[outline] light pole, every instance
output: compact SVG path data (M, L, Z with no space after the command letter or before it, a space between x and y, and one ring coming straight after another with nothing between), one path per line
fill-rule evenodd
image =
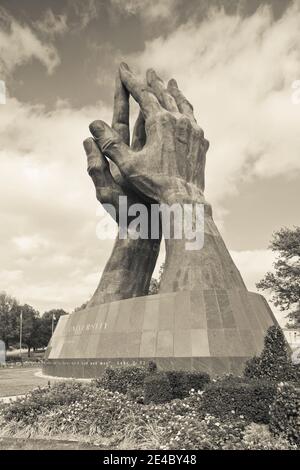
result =
M19 344L20 352L20 358L22 358L22 354L21 349L22 351L22 330L23 324L22 326L23 320L23 312L21 307L20 314L20 346Z

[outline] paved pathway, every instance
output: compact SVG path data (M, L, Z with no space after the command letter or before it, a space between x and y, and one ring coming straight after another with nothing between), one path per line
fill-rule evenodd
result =
M9 399L14 399L19 396L23 395L29 391L39 386L46 386L50 381L50 384L58 381L75 380L58 377L45 376L40 368L36 367L32 368L13 367L15 368L0 368L0 401L5 402L9 401ZM89 382L93 379L77 379L78 381Z
M48 439L48 440L41 439L5 438L0 438L0 451L3 450L98 450L102 449L101 447L82 442L61 440Z
M27 392L39 386L44 386L48 384L48 379L46 379L41 376L37 376L36 373L41 371L38 367L30 368L25 368L19 367L17 368L0 368L0 397L9 397L18 395L22 395Z

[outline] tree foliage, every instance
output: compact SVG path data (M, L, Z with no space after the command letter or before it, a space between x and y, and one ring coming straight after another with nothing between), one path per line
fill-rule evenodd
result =
M300 312L299 308L300 298L300 227L295 227L291 229L285 227L274 233L270 245L270 249L277 253L277 258L274 264L274 272L267 272L264 278L257 284L257 288L263 290L270 290L273 294L271 301L282 310L297 309L288 314L289 319L294 323L293 326L300 326Z
M53 332L58 322L60 317L64 315L67 315L68 313L62 309L52 309L43 313L41 320L41 328L39 334L42 342L45 347L49 342L52 335L52 324L53 326Z
M160 267L158 279L154 278L152 278L150 283L148 295L152 295L160 293L159 292L159 290L163 273L164 271L165 263L162 263L162 265Z
M247 361L244 373L244 377L255 379L267 379L273 381L281 381L294 380L298 381L299 375L299 368L292 364L289 347L282 330L279 326L273 325L268 330L264 340L264 347L260 356L256 356Z
M4 342L7 350L11 344L16 341L17 337L17 333L18 303L16 299L10 296L4 292L0 292L0 337Z
M52 321L54 329L61 315L68 313L61 309L56 309L45 312L41 317L38 311L28 304L20 305L18 301L3 291L0 295L0 339L5 342L6 350L10 347L19 347L21 322L22 317L22 347L27 346L29 356L32 349L46 347L52 335Z
M17 332L18 334L20 330L21 313L22 311L22 346L26 346L28 350L28 356L30 356L30 352L32 348L36 348L44 346L40 336L41 320L39 312L29 305L26 304L18 307Z

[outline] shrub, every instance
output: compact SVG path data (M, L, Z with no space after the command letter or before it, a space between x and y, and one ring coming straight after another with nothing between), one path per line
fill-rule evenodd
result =
M3 409L3 416L8 421L12 420L21 421L26 424L34 424L36 417L40 414L46 411L54 408L58 406L72 403L79 399L84 391L85 385L77 382L59 382L50 387L38 388L30 392L25 396L13 402L8 406Z
M244 372L244 376L247 378L263 378L276 381L297 380L298 373L299 368L294 367L291 361L289 347L285 339L282 329L278 326L273 325L269 328L265 337L263 350L260 356L250 359L246 364Z
M163 372L156 372L146 377L144 381L144 404L154 403L156 404L160 403L164 403L169 401L173 399L172 393L172 389L167 375Z
M271 404L274 399L276 391L276 387L274 383L265 381L260 381L244 382L225 379L213 382L207 385L204 391L202 405L203 412L216 416L224 418L234 415L243 417L250 422L261 423L269 423L269 409Z
M125 394L129 391L132 398L141 396L140 392L144 385L144 381L146 377L157 373L157 366L154 361L150 361L146 367L135 366L119 367L109 367L105 369L103 376L95 381L95 382L98 387L107 389L113 392L117 392ZM172 399L187 397L191 389L198 390L203 390L204 387L210 380L208 373L184 371L174 371L165 371L170 384L172 392Z
M172 398L175 399L181 399L187 396L188 394L187 387L187 383L185 373L182 371L167 371L166 374L168 378L170 385L172 393Z
M241 441L246 424L245 420L241 419L229 420L222 422L217 418L213 416L207 415L201 420L194 413L190 413L185 416L179 416L176 420L172 420L164 433L163 437L167 449L198 450L204 450L223 449L225 450L234 449Z
M127 427L132 427L135 418L139 416L139 410L142 405L139 405L130 400L123 394L99 388L94 385L89 385L78 400L70 404L61 406L52 411L40 416L39 421L41 428L43 423L47 423L47 427L51 429L51 431L85 435L97 435L105 437L115 436L116 440L123 438Z
M17 355L7 354L6 357L6 362L13 363L20 362L22 361L22 357L21 355Z
M189 372L189 371L185 373L188 391L192 389L197 391L199 390L203 390L206 385L210 382L210 377L208 373L202 372Z
M105 369L103 376L95 381L98 387L104 388L109 390L113 392L117 392L125 394L127 393L128 389L138 389L143 388L144 380L147 374L147 369L143 367L133 366L129 366L125 367L109 367Z
M300 444L300 390L289 384L282 384L279 385L275 399L270 409L270 418L269 429L276 435L281 433L285 435L289 441L298 445Z
M144 402L144 388L136 388L129 386L127 390L127 395L129 399L136 402L136 403L143 404Z
M172 395L173 399L181 399L189 395L190 390L203 390L206 384L210 383L210 378L208 374L201 372L177 371L167 371L166 374L169 380L172 391Z
M99 445L113 448L156 449L164 450L175 449L270 449L296 448L281 435L275 436L269 432L265 426L248 425L247 419L233 414L224 420L208 414L203 415L202 409L203 391L191 392L188 397L181 400L173 400L167 403L142 405L130 400L127 395L101 388L94 383L88 384L80 384L69 382L65 384L60 383L50 388L44 388L34 392L40 399L41 406L38 410L35 408L36 400L27 400L27 413L20 414L20 419L16 421L16 414L12 412L17 402L0 406L0 423L9 434L36 437L44 436L48 438L67 436L77 440L86 439ZM233 382L232 378L226 379L227 385ZM34 416L28 421L31 411ZM157 373L152 375L157 377L163 374ZM18 405L24 401L19 398ZM33 397L31 392L27 398Z
M157 370L157 366L156 362L152 361L149 361L147 366L147 370L149 374L155 373Z
M275 436L271 433L266 425L252 423L246 427L243 438L239 447L238 448L245 450L294 450L295 446L291 445L285 437L281 435Z

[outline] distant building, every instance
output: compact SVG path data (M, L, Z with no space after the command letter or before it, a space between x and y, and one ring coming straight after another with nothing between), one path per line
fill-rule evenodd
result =
M283 330L285 337L291 348L293 350L299 347L300 347L300 329L292 329L284 328Z

